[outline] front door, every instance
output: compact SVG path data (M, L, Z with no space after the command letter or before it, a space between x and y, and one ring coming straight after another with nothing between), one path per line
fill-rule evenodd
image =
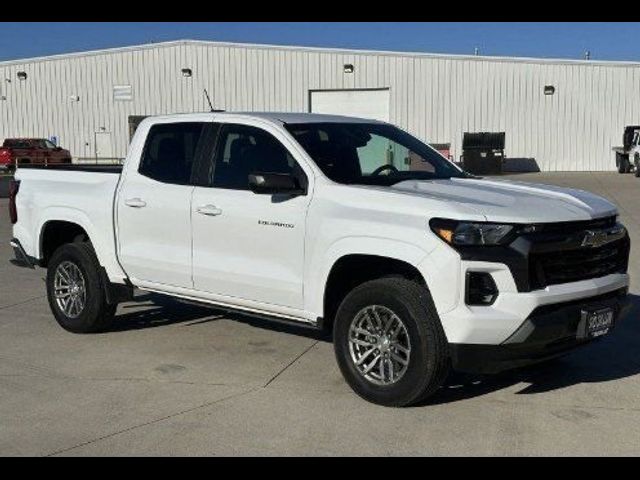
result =
M245 300L302 310L303 302L303 275L305 220L310 195L291 196L256 194L248 189L248 176L251 172L290 173L295 175L304 186L307 176L286 147L269 132L255 126L228 124L222 127L217 144L212 187L195 187L192 201L193 229L193 276L195 289L212 294L226 297L231 301Z

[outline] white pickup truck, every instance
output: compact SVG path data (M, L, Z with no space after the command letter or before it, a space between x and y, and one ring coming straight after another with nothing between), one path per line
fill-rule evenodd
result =
M47 291L52 313L63 328L73 332L93 332L110 328L118 303L131 297L133 287L282 321L293 321L332 330L337 361L346 381L363 399L396 407L412 404L435 392L450 370L490 373L552 358L608 333L626 309L629 278L627 268L630 243L626 229L618 222L615 205L585 191L470 176L421 141L391 124L360 119L310 114L270 113L205 113L148 118L139 125L122 168L61 166L19 168L11 192L10 207L17 260L25 265L47 267Z

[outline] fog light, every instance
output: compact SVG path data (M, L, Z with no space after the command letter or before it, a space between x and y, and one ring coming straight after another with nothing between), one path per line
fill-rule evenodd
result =
M465 303L468 305L480 305L485 306L493 304L498 295L498 289L490 273L486 272L466 272L466 284Z

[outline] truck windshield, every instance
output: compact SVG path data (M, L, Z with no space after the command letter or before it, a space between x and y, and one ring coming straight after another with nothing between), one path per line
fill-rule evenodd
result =
M389 186L405 180L417 180L448 179L454 177L467 177L468 175L436 151L409 134L391 125L372 123L303 123L284 125L327 176L334 181L346 184L360 184Z

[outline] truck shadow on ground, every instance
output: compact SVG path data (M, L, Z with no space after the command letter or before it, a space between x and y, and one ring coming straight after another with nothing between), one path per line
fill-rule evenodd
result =
M532 395L561 389L579 384L590 383L603 383L640 375L640 358L638 352L640 345L640 296L630 295L632 307L627 315L621 319L610 335L558 358L540 364L492 375L475 375L453 372L442 387L434 396L420 404L424 406L455 402L489 394L501 390L524 384L515 394Z
M291 323L282 323L238 313L233 313L213 307L184 301L157 294L146 293L135 296L135 303L128 303L121 306L113 326L110 331L120 331L135 330L165 326L173 324L183 324L188 327L225 319L239 322L256 327L317 340L331 342L331 336L313 328Z
M451 403L485 395L501 390L524 384L515 394L531 395L560 389L583 383L602 383L640 375L640 358L637 353L640 347L640 296L630 294L632 305L630 311L619 323L611 335L576 350L563 357L540 364L494 375L472 375L453 372L439 391L418 406L424 406ZM124 331L160 327L175 324L183 324L187 327L225 319L241 322L255 327L330 343L332 339L330 334L302 326L280 323L236 313L232 313L206 306L182 301L156 294L142 294L136 296L135 302L122 305L112 331Z

